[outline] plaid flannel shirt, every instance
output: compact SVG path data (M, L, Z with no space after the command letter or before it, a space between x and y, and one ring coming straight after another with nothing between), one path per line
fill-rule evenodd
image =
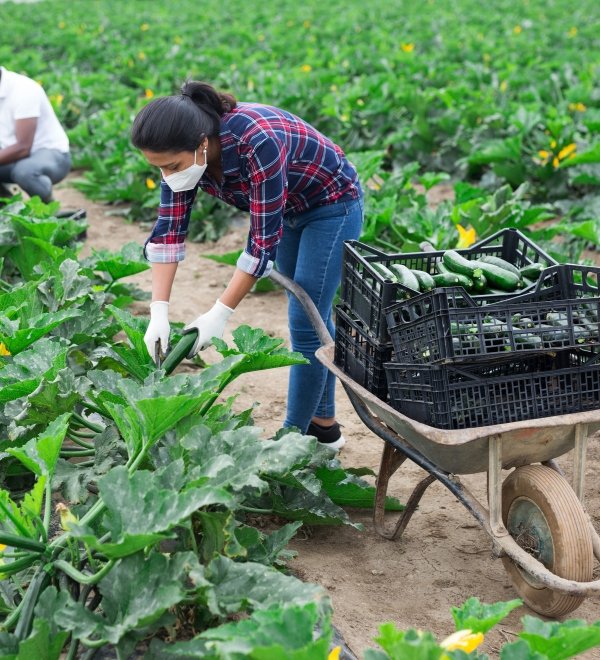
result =
M240 269L256 277L267 276L272 269L283 228L283 217L296 215L313 208L345 199L357 198L361 193L356 171L338 146L303 120L290 113L271 106L241 102L233 111L222 116L220 134L223 178L219 183L205 172L195 189L174 193L162 179L158 219L143 249L149 262L167 263L181 261L185 255L185 241L192 206L199 188L241 210L250 212L250 229L246 247L236 264Z

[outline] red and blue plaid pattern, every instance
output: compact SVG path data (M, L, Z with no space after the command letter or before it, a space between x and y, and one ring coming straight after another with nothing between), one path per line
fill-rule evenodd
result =
M223 179L218 183L206 172L194 190L174 192L161 180L161 197L158 219L145 246L146 257L150 262L168 263L182 260L185 255L185 241L192 206L199 188L241 210L250 212L250 229L246 248L237 264L239 268L257 277L266 276L272 268L283 227L283 218L296 215L322 205L359 197L360 187L356 171L338 146L306 122L290 113L271 106L241 102L235 109L221 118L220 138L222 154Z

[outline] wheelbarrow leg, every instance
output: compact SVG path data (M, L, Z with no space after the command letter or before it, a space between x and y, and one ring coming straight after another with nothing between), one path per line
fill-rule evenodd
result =
M401 535L405 529L427 487L436 479L434 475L429 475L416 486L405 507L392 529L388 530L385 524L385 505L389 480L408 457L390 444L385 442L376 487L375 505L373 519L375 528L378 534L387 539L392 540Z

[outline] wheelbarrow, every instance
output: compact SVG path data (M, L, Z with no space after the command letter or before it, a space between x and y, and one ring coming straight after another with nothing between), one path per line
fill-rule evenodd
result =
M403 415L360 385L334 364L334 342L311 299L296 283L277 272L272 272L271 278L299 300L318 334L322 346L316 354L319 361L340 380L355 410L368 429L385 441L376 486L374 525L379 535L391 540L401 536L428 486L436 480L445 486L470 512L491 538L493 556L501 559L517 593L532 610L547 617L560 618L578 608L587 596L600 595L600 579L593 580L594 557L600 561L600 539L584 506L585 469L588 437L600 429L600 410L458 430L443 430L425 425ZM390 479L408 458L429 474L416 485L397 521L390 527L385 522L385 500ZM487 473L487 502L480 502L460 480L459 475ZM568 480L554 459L574 449L572 484ZM513 469L503 481L502 470Z

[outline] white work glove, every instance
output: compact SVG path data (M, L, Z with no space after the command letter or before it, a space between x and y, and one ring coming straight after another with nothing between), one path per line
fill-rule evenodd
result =
M197 340L187 356L189 359L209 346L213 337L221 339L223 335L225 326L228 319L233 314L233 310L217 300L214 306L206 313L200 316L184 328L184 333L192 332L196 330L198 334Z
M144 341L149 354L153 360L155 360L156 342L160 340L160 349L162 354L166 355L169 343L170 327L168 318L169 302L163 301L156 301L151 303L150 308L150 322L144 337Z

